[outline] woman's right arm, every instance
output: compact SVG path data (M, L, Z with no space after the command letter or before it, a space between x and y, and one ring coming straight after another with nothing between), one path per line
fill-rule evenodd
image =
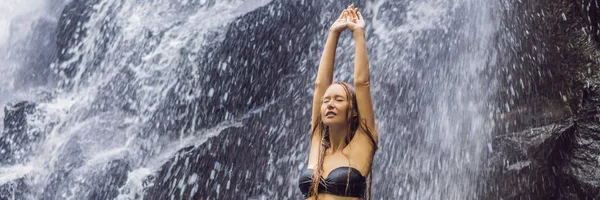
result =
M346 9L340 16L329 30L327 40L320 61L315 84L313 99L311 123L311 145L308 166L312 169L317 163L318 159L321 135L320 130L314 130L317 124L317 120L320 115L320 110L322 98L323 95L333 80L334 62L336 49L339 37L342 31L346 30Z
M317 122L317 119L320 114L320 109L321 105L322 97L326 90L332 82L333 80L334 62L336 49L340 33L333 31L329 31L327 39L321 59L319 65L318 72L316 78L313 99L311 127L311 131L314 128Z

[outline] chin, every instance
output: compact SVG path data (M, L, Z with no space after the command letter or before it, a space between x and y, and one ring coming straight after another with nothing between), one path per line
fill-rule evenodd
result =
M323 119L323 121L322 121L324 125L329 126L333 125L334 123L333 124L331 119Z

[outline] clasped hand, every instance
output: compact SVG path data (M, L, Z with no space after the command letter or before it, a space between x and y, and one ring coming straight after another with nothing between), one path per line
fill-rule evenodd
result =
M330 29L333 32L338 34L342 32L346 29L348 29L353 32L358 29L363 29L364 31L365 23L364 19L361 14L358 10L358 8L353 8L355 7L351 4L348 8L343 11L339 17L332 25Z

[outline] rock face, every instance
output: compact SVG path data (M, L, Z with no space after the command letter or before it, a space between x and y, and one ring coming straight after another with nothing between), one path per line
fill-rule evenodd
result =
M76 0L66 5L61 14L58 26L56 32L57 32L56 43L58 51L57 56L58 62L66 62L72 59L71 64L62 66L58 69L55 69L60 76L70 78L75 75L77 66L80 62L80 55L76 55L76 53L67 51L71 48L79 44L83 38L87 35L86 29L80 25L84 24L89 21L90 17L93 13L92 6L96 5L100 0L86 1ZM106 40L101 40L101 46L105 47ZM102 57L98 57L98 61L100 61ZM97 51L101 53L105 51ZM97 65L99 63L93 63Z
M8 105L4 110L5 114L4 125L4 129L0 138L0 165L8 165L22 162L24 157L30 153L32 143L41 140L39 133L30 130L30 124L28 124L32 117L35 111L35 104L30 102L20 102L13 105Z
M113 199L119 195L135 193L133 198L160 199L294 199L301 197L296 182L299 171L306 166L310 102L313 78L328 26L325 22L338 16L328 13L343 7L344 1L272 1L254 10L238 17L218 28L226 31L197 33L209 41L195 46L196 40L186 38L188 22L194 12L222 1L149 2L164 6L159 14L174 23L156 20L171 27L134 27L136 41L120 42L118 34L139 16L129 16L122 8L132 1L73 0L63 10L56 34L57 62L54 69L62 80L61 88L68 92L74 81L105 74L97 73L112 67L124 67L93 91L89 107L73 110L61 130L73 134L60 139L63 145L54 158L58 161L39 188L25 177L0 185L0 199L60 199L65 196L75 199ZM452 74L451 81L463 81L462 73L438 67L461 61L455 50L469 46L469 37L461 38L453 28L460 27L469 16L461 13L448 12L455 20L432 21L431 27L424 27L411 2L388 0L374 8L378 30L367 33L374 52L373 63L386 69L376 71L378 86L374 88L375 98L380 104L378 116L383 116L381 141L382 152L375 158L374 199L422 198L442 174L454 184L455 176L461 176L460 184L471 185L463 177L485 171L487 179L476 184L483 199L600 199L599 139L600 77L598 18L598 0L573 1L563 0L520 3L506 0L504 32L498 34L500 54L507 56L500 62L510 66L489 74L499 78L500 89L494 97L498 98L495 135L491 144L487 166L451 173L467 161L451 152L442 152L439 157L431 156L441 151L436 138L422 134L429 127L428 114L437 115L435 104L438 85L447 84L443 75ZM28 120L36 115L36 103L23 102L6 107L5 129L0 137L0 165L7 166L25 162L31 152L31 146L43 139L44 133L28 129ZM193 136L194 142L175 150L175 155L166 155L165 162L153 162L171 142L185 140L182 136ZM163 41L170 45L187 44L178 47L173 60L152 57ZM396 55L407 55L406 62L421 69L406 73L398 68ZM163 81L175 85L149 100L141 98L146 94L159 89ZM442 183L432 196L444 197L450 188ZM340 49L341 60L351 60L351 50ZM155 169L140 178L132 171L142 171L146 167ZM171 70L176 75L163 79L152 79ZM135 191L131 182L140 181L140 191ZM143 74L153 67L161 68L154 74ZM103 148L118 149L126 150L99 153ZM397 47L407 45L406 40L417 45L404 49ZM39 66L45 66L52 58L40 60ZM340 68L351 70L351 64L342 63ZM445 162L447 157L455 158L459 163ZM433 167L422 166L423 160L430 161ZM147 76L145 81L132 82L140 76ZM144 124L130 125L148 117ZM166 60L174 62L164 66L158 64ZM132 69L145 62L147 68ZM118 141L134 140L126 145ZM464 107L451 106L458 112ZM411 14L397 15L411 9ZM394 29L412 22L401 30ZM431 10L426 4L420 10ZM48 51L38 56L47 58ZM519 41L513 49L511 41ZM128 49L128 45L144 50ZM399 37L406 34L417 38ZM133 55L123 59L131 50ZM343 38L340 43L351 43Z
M197 116L184 117L158 128L166 130L178 130L192 126L205 127L219 127L217 123L247 112L251 115L238 120L242 127L225 128L221 133L195 148L184 149L162 167L153 179L155 183L145 191L145 198L150 199L180 198L187 199L258 199L264 197L276 199L296 199L299 195L295 178L305 157L296 153L304 154L306 141L308 117L305 112L292 112L298 108L305 108L308 98L297 98L305 94L307 89L303 83L305 76L312 67L303 65L308 56L302 52L314 48L312 43L302 43L324 29L310 26L315 23L308 16L316 15L321 11L312 3L300 3L289 1L274 1L266 6L258 9L235 21L228 28L225 38L249 38L245 41L229 39L209 52L219 57L202 56L208 60L200 60L198 65L218 66L222 63L227 63L227 70L213 68L208 72L213 80L197 86L207 91L215 87L214 96L227 98L199 98L191 104L181 106L174 104L163 112L157 113L158 119L196 107L203 112L188 114ZM305 33L289 41L283 35L301 31ZM183 91L173 91L172 102L177 102L178 95ZM263 19L262 25L253 19ZM277 14L272 15L272 10L278 10ZM262 105L267 107L252 110ZM230 57L236 58L230 61L225 61ZM305 13L299 17L296 12ZM288 77L284 79L276 78L282 76ZM296 24L289 27L285 24ZM188 119L199 119L192 122ZM267 52L263 56L259 52Z
M13 105L9 105L4 108L5 115L4 124L4 129L0 137L0 166L4 166L24 162L26 157L31 151L34 145L41 139L39 136L39 132L34 132L29 129L32 116L35 111L35 104L30 102L20 102ZM24 193L27 193L28 189L24 183L22 178L11 182L0 184L0 199L5 199L22 198Z
M593 38L600 47L600 1L596 0L578 0L576 1L575 1L577 6L579 7L580 11L584 17L584 20L588 22L589 27L587 29Z
M222 44L209 42L200 49L185 46L177 52L181 58L195 58L178 60L178 72L176 86L165 92L166 100L159 102L159 109L151 114L150 126L146 126L137 140L159 137L163 140L177 140L179 133L207 135L201 146L182 149L166 163L156 166L157 172L146 181L144 198L151 199L189 198L196 199L257 199L271 191L267 197L294 199L300 195L295 182L300 162L305 160L307 156L297 156L296 152L306 153L305 148L309 117L297 108L304 108L310 98L297 98L304 95L313 87L302 83L317 70L312 66L307 66L307 51L321 51L313 42L316 34L325 35L327 30L312 16L319 15L321 11L317 2L273 1L266 5L235 19L224 27ZM106 169L91 170L93 174L85 175L86 183L78 182L77 176L86 171L81 149L87 147L78 145L75 138L64 147L71 152L64 152L64 164L54 173L42 196L49 199L59 198L64 194L81 199L113 199L122 186L131 168L128 162L118 160L107 164ZM90 31L76 24L86 23L93 14L95 4L113 1L73 1L64 9L59 26L58 47L60 51L58 58L59 73L66 79L73 77L81 65L77 54L66 50L76 47ZM117 111L132 115L139 115L135 109L136 91L140 86L130 82L136 74L123 69L99 93L90 110L96 113ZM105 38L116 25L108 16L100 22L102 27L98 36L98 49L94 49L87 70L94 71L102 61L111 38ZM144 36L150 46L165 40L165 33L144 30ZM201 2L214 5L214 1L190 1L187 9L197 12L194 7ZM68 188L83 188L86 192L71 194ZM149 142L147 146L150 155L158 148ZM190 100L189 96L196 93L203 93ZM291 33L299 33L293 37L287 37ZM64 86L69 87L70 82L64 81ZM228 127L221 131L220 126Z
M526 58L518 63L523 67L520 73L510 72L512 79L533 80L524 88L515 87L518 95L508 95L503 102L512 102L513 111L503 113L493 142L494 150L489 159L490 166L489 183L484 193L487 199L600 199L600 167L598 158L600 157L600 126L598 118L600 98L600 55L598 47L598 14L597 1L544 1L533 5L517 5L518 10L527 14L518 15L516 21L524 22L526 28L521 27L515 30L528 30L533 35L521 37L524 48L518 50L516 54ZM509 76L504 76L505 85L511 85ZM535 46L544 48L535 50Z

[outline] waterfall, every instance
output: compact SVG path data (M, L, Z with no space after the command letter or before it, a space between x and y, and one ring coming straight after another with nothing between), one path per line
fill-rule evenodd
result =
M8 109L0 143L3 160L0 164L0 197L23 199L164 199L168 198L231 199L298 199L300 195L296 182L300 169L305 168L308 154L308 133L313 83L328 26L348 2L328 1L213 0L74 0L70 1L46 0L31 8L21 1L2 1L0 19L0 93L0 103ZM482 171L487 153L494 150L488 145L496 113L494 98L496 87L494 72L498 55L495 42L501 18L494 3L475 0L441 0L407 1L377 0L357 3L367 19L367 35L371 69L371 80L381 147L375 157L373 190L375 199L476 199L484 182ZM354 52L350 35L343 32L338 49L335 79L351 83ZM49 30L33 32L38 39L45 33L44 43L30 43L18 41L36 41L28 29L40 21L47 22ZM48 53L34 65L26 58L41 49ZM11 47L24 46L20 52ZM26 56L10 57L17 52Z
M477 1L449 1L432 0L426 1L395 3L384 1L373 2L370 6L374 13L373 34L380 39L371 43L374 72L372 76L375 89L376 115L380 126L382 153L376 157L380 164L376 165L375 176L395 177L383 182L389 186L380 188L375 186L375 195L380 191L390 197L410 199L477 199L478 189L484 184L482 171L487 152L491 150L488 142L493 128L495 81L493 73L496 62L495 38L500 18L493 3Z

